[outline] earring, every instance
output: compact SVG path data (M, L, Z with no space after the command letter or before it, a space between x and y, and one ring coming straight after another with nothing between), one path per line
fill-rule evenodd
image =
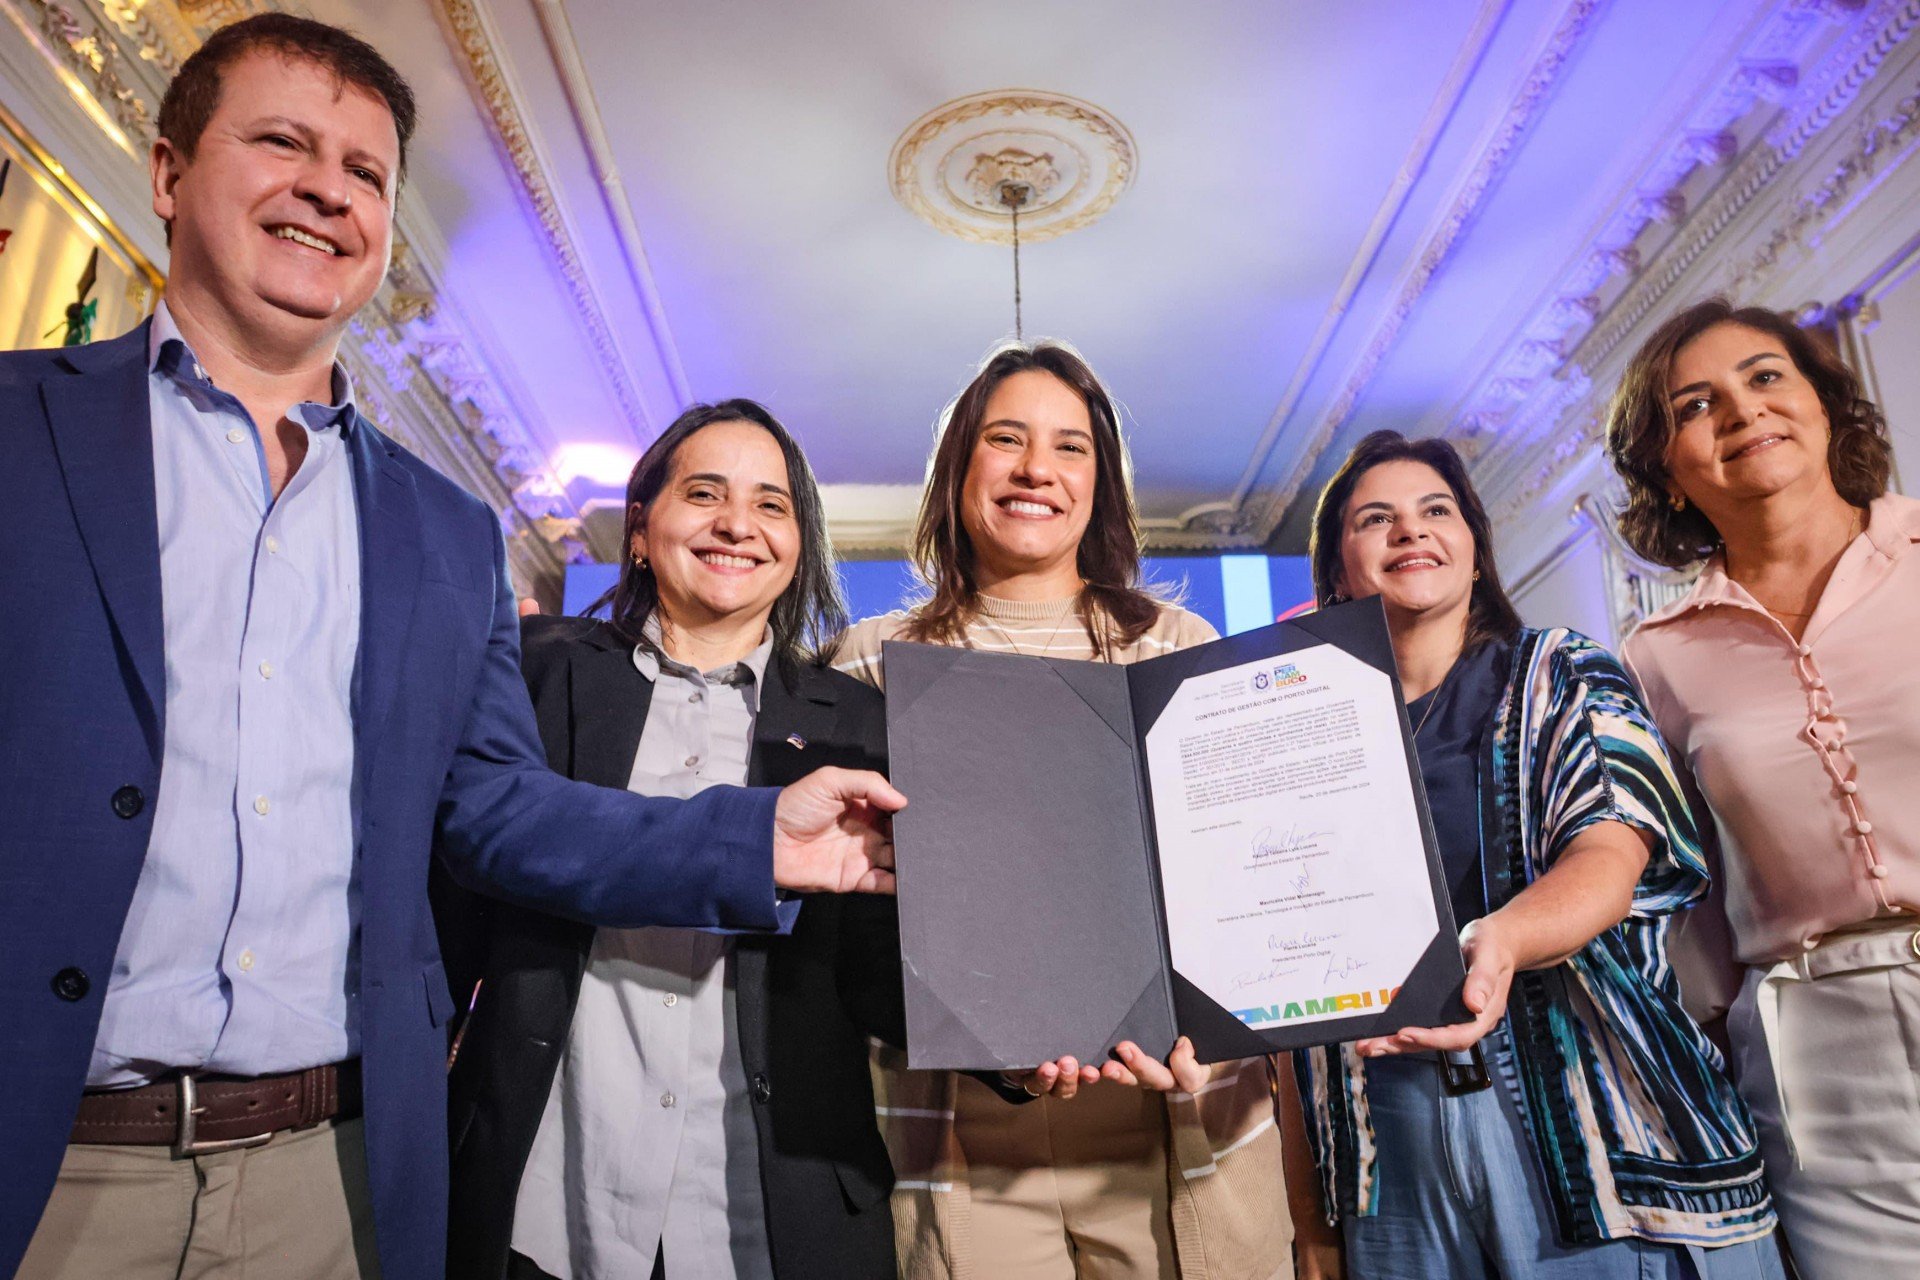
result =
M1475 570L1472 575L1472 581L1477 582L1481 580L1481 571Z
M648 566L648 559L644 556L638 556L635 561L635 568L639 570L645 570Z
M1677 491L1671 494L1669 500L1671 508L1676 513L1686 510L1687 500L1683 494Z
M1326 607L1330 608L1346 602L1346 598L1337 592L1329 594L1322 607Z

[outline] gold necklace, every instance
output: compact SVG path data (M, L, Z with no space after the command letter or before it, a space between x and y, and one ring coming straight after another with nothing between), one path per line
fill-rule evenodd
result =
M1780 608L1763 599L1749 587L1748 592L1766 611L1775 616L1802 619L1809 619L1817 609L1819 600L1815 599L1815 609L1806 611L1791 611ZM1850 521L1850 531L1841 548L1841 555L1865 531L1866 521L1864 512L1856 507ZM1825 591L1823 582L1820 590Z
M1440 682L1429 692L1429 703L1415 727L1413 734L1415 740L1438 704L1439 694L1446 686L1460 662L1460 656L1456 656L1455 662L1450 666Z
M1074 615L1075 610L1071 601L1057 620L1054 628L1037 653L1029 654L1013 639L1011 634L999 620L983 610L977 615L999 631L1015 654L1022 656L1042 656L1051 652L1051 647L1066 619Z

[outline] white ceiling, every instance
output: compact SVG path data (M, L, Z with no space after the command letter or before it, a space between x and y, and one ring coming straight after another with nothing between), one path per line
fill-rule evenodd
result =
M1360 430L1450 430L1464 417L1543 394L1562 358L1533 345L1565 297L1610 296L1592 274L1596 251L1629 244L1648 226L1643 197L1710 185L1715 167L1673 158L1689 134L1751 121L1769 86L1741 64L1842 28L1851 0L1287 0L745 3L740 0L320 0L315 10L358 26L418 82L424 107L409 196L446 242L423 249L539 446L599 445L617 467L690 396L760 398L797 431L827 483L900 487L841 491L881 515L908 513L938 411L1012 322L1009 251L941 236L889 196L885 161L900 130L940 102L984 90L1034 87L1090 100L1124 121L1140 148L1136 183L1098 225L1023 250L1026 329L1078 344L1129 409L1141 505L1167 544L1192 508L1243 499L1214 527L1296 550L1313 485ZM529 141L517 151L499 142L501 99L483 94L495 77ZM1497 415L1473 420L1469 441L1505 449ZM596 169L588 147L603 129L613 169ZM585 83L569 98L565 71L574 56ZM575 479L576 501L612 491Z

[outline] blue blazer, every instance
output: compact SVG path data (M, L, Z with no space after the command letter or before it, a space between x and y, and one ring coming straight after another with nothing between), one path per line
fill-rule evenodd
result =
M445 1029L453 1010L426 894L434 847L457 882L545 912L608 925L675 924L774 929L771 838L775 791L715 788L688 802L654 800L564 779L549 770L519 668L519 623L498 519L486 506L360 419L348 436L361 532L362 618L354 685L356 850L361 881L360 1008L367 1161L381 1269L387 1280L442 1280L447 1189ZM85 347L0 354L0 475L13 487L0 515L0 863L0 1146L9 1163L0 1185L0 1276L13 1273L34 1231L60 1165L84 1081L122 926L144 860L161 770L165 699L162 600L147 372L147 325L122 338Z

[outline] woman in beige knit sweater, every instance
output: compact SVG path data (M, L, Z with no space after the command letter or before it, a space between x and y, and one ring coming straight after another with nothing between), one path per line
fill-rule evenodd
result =
M1014 1107L978 1081L948 1072L906 1070L902 1053L882 1049L876 1059L880 1119L898 1176L893 1204L903 1280L1262 1280L1291 1276L1291 1236L1268 1058L1195 1069L1185 1042L1175 1052L1193 1092L1172 1091L1173 1073L1125 1046L1126 1061L1105 1064L1097 1081L1080 1085L1051 1063L1024 1081L1035 1102ZM1114 404L1085 362L1064 346L1044 342L996 352L949 410L918 519L914 557L933 594L914 609L863 620L845 635L835 665L882 688L881 644L895 638L1023 654L1128 663L1215 638L1207 622L1140 589L1137 524Z

